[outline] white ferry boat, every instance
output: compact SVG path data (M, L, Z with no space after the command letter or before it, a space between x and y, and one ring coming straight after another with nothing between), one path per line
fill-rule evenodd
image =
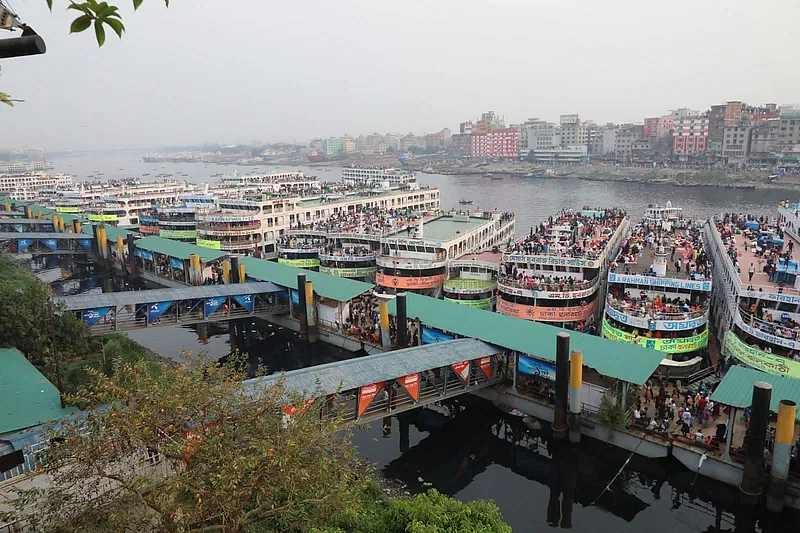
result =
M22 162L0 163L0 174L7 173L17 174L38 172L53 169L54 167L53 163L46 161L35 161L33 162Z
M123 184L114 195L104 196L91 204L87 210L87 219L92 222L102 222L123 227L139 226L139 215L159 205L170 205L178 203L181 195L190 188L185 182L166 182Z
M39 191L47 189L69 189L73 187L72 175L60 173L52 175L44 173L28 172L21 174L14 174L0 173L0 192L8 193L9 199L22 200L31 200L35 199Z
M681 209L667 202L666 206L649 205L641 222L635 226L625 240L608 274L608 287L601 330L604 337L621 342L638 344L664 353L661 370L671 378L685 379L710 364L707 349L709 342L709 315L712 285L708 258L702 234L703 224L685 219Z
M354 166L354 167L342 167L342 180L360 186L389 188L390 187L413 186L417 183L415 174L401 169L376 167L364 167Z

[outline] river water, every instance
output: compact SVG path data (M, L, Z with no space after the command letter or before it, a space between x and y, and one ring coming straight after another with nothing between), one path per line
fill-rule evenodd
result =
M408 448L402 451L396 419L392 435L383 439L379 425L357 430L353 438L362 458L374 463L386 476L404 484L410 493L433 487L463 501L492 498L515 532L543 531L549 524L547 509L553 480L563 482L565 472L577 472L577 487L571 527L581 533L607 532L678 531L685 533L727 531L800 531L795 513L785 512L778 518L765 514L755 526L753 517L735 505L735 490L696 475L669 461L655 462L635 457L608 489L604 492L629 455L602 443L584 441L581 449L561 453L546 440L519 442L512 435L519 435L519 421L486 406L470 405L456 415L446 416L429 409L424 423L410 427ZM458 208L460 198L473 200L472 207L516 212L518 236L561 209L594 206L627 208L635 221L650 203L671 201L673 205L683 207L685 216L700 218L727 211L775 216L775 207L782 199L795 199L797 191L696 188L630 183L601 183L575 179L543 180L508 177L494 180L477 176L419 175L419 182L442 189L442 209ZM81 181L91 174L105 178L138 177L147 180L160 173L173 173L172 179L183 179L195 183L213 183L212 174L233 172L234 167L205 164L143 163L139 152L99 152L54 159L56 171L73 173ZM152 328L128 334L135 340L164 356L175 357L182 350L207 350L214 358L228 354L228 336L210 331L207 341L200 342L195 328ZM338 168L268 166L236 168L241 173L257 171L300 170L328 182L340 179ZM101 292L105 273L95 273L64 283L61 289L67 294ZM275 368L289 369L309 364L284 353ZM52 281L55 263L36 266L39 277ZM336 359L338 354L325 353L314 358L313 364Z

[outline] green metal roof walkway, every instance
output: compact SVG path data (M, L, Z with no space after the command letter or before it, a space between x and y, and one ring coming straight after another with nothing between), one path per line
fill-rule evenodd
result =
M663 353L654 350L543 324L497 313L493 313L407 292L407 310L409 318L418 318L423 325L458 334L462 336L476 338L492 344L532 355L537 358L554 362L556 357L556 334L562 330L571 334L570 349L582 350L584 364L606 376L641 385L655 372L663 358ZM391 314L395 314L395 300L389 304Z
M712 400L738 408L750 407L752 403L753 385L760 380L771 384L773 388L771 398L770 411L777 413L780 400L792 400L800 405L800 379L766 373L738 365L731 367L711 397ZM800 420L800 410L798 410L797 419Z

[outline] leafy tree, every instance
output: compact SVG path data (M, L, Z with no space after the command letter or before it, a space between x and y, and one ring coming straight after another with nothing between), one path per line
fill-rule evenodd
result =
M50 333L50 317L48 299L52 297L49 287L23 268L4 256L0 256L0 347L16 347L41 371L48 377L54 376L52 345ZM69 361L86 356L90 350L91 338L87 326L72 313L62 312L58 306L54 306L53 322L58 353L62 360Z
M511 527L503 521L498 508L493 502L481 501L463 503L441 494L435 490L431 490L426 493L407 499L396 499L379 501L360 512L356 511L347 512L335 518L331 527L313 532L316 533L453 533L469 532L474 533L511 533Z
M60 445L51 445L40 467L52 476L51 487L22 491L15 505L21 515L34 504L37 512L27 516L34 527L49 527L62 532L141 531L241 533L256 523L266 531L305 532L328 523L331 517L349 509L357 509L367 479L354 464L354 452L347 433L343 434L336 419L320 418L314 406L298 409L287 423L283 409L288 404L305 405L278 385L247 387L233 367L194 359L190 364L164 368L154 375L144 362L123 365L111 378L91 369L92 381L69 401L90 409L85 418L67 421L59 431ZM152 466L147 450L157 450L163 460ZM90 501L86 495L103 495Z

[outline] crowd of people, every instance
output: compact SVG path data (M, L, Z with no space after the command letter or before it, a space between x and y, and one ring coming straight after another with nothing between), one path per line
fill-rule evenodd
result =
M628 315L656 320L686 320L703 316L708 310L708 301L702 298L693 303L689 298L668 298L660 294L653 296L645 291L640 291L638 296L632 295L621 289L613 288L609 292L608 302L615 309Z
M336 213L324 220L311 222L306 224L300 223L293 225L292 229L308 230L332 233L357 233L373 235L377 235L415 225L419 223L419 216L404 209L386 209L375 207L373 208L366 208L353 212L349 211Z
M633 412L633 424L639 428L653 431L679 433L684 437L711 446L723 445L723 442L714 443L714 435L706 435L702 431L724 414L730 414L730 408L712 400L711 391L703 386L694 392L687 389L681 390L680 383L669 393L668 389L669 385L665 380L659 381L648 380L641 395L637 394ZM650 412L651 402L653 410Z
M580 212L566 210L548 218L547 222L531 228L530 234L515 242L511 247L510 253L523 253L529 255L551 255L567 257L595 259L602 253L609 239L626 215L626 211L618 209L585 208Z
M800 324L789 315L782 318L782 312L777 310L767 309L755 303L759 300L753 299L749 306L746 301L740 301L740 307L744 319L749 325L758 329L768 334L790 340L800 340Z
M640 224L636 226L629 237L624 241L617 259L611 265L612 272L620 269L625 273L630 273L630 265L638 264L643 254L649 253L649 257L653 258L663 247L663 252L670 255L666 269L668 273L674 268L675 273L683 273L690 279L702 280L709 278L711 274L710 261L703 247L700 227L692 223L688 223L682 228L657 226L650 224ZM655 275L652 266L644 271L643 275Z
M366 246L360 245L343 245L340 241L335 241L324 245L319 253L335 257L348 257L371 258L375 256L375 252Z
M717 227L728 256L737 272L742 273L742 267L739 262L740 253L737 249L737 235L743 236L742 247L744 251L749 250L758 259L758 267L753 262L745 267L748 273L748 283L752 282L754 274L759 271L768 274L769 282L776 282L779 268L783 265L785 271L793 257L794 242L790 240L784 251L782 244L784 233L777 223L771 224L769 217L730 213L726 213L721 220L717 222ZM760 231L769 231L780 240L781 244L758 239Z
M497 280L499 284L525 289L532 290L554 292L565 292L584 289L590 287L595 283L595 279L587 281L579 280L569 276L531 275L518 270L515 264L509 274L502 276ZM507 269L508 264L505 265Z
M377 297L370 291L348 301L348 314L342 327L348 336L376 345L382 345L382 334L380 328L379 310ZM415 320L407 320L405 347L418 346L420 333ZM390 315L389 320L390 338L393 346L398 346L396 317Z

